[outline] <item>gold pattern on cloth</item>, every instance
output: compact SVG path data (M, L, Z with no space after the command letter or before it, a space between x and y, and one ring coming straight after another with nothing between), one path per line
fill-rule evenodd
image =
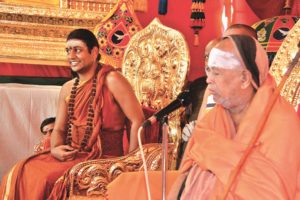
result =
M271 65L270 72L275 78L277 85L279 84L283 76L287 69L288 64L289 64L299 50L298 46L297 46L300 40L300 19L293 27L289 32L287 36L282 43ZM281 94L297 111L298 105L300 102L300 65L299 60L298 62L292 71L287 80L281 91Z

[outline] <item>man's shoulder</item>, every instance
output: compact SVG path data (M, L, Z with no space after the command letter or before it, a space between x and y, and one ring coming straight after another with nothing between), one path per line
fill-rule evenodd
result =
M122 78L123 76L121 72L121 69L115 68L113 66L105 64L102 64L102 65L101 69L103 74L105 74L107 80L108 79L119 79L120 77Z
M128 80L124 77L120 71L116 70L108 71L105 77L105 82L104 82L107 87L111 90L113 90L113 88L118 88L117 90L122 87L123 87L130 84L129 83Z
M110 65L106 64L99 63L99 66L101 66L97 68L100 68L100 73L105 74L107 74L113 72L121 72L121 69L120 68L116 68Z
M72 78L72 79L64 83L63 86L66 86L74 84L74 82L76 78Z
M62 85L62 90L67 89L72 87L75 81L75 78L72 79L66 82Z

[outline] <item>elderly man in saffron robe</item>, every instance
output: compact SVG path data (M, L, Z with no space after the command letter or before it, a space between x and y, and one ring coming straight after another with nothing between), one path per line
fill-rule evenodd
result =
M223 38L211 51L206 69L208 89L217 105L201 119L197 123L189 142L180 169L181 173L169 194L168 199L194 200L195 199L208 200L216 199L271 200L295 200L300 198L300 120L292 106L281 97L276 95L277 89L274 79L268 72L268 61L266 53L254 38L244 35L231 35Z

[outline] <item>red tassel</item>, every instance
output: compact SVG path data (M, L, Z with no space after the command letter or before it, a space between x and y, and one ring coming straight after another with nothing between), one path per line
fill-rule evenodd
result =
M200 42L199 41L199 32L197 31L195 31L194 37L194 41L193 45L195 46L199 46Z
M192 0L192 4L191 11L192 9L191 16L191 27L194 31L195 36L194 37L194 46L199 46L199 31L204 27L205 23L205 19L204 6L205 0Z

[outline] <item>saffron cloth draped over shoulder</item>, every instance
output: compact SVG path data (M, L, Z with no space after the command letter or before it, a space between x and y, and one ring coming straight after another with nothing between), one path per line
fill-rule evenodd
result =
M252 151L234 184L230 192L228 199L296 199L296 192L298 195L300 184L299 180L300 154L300 120L293 109L283 98L279 97L274 106L262 131L261 136ZM181 172L187 172L196 165L197 174L210 172L211 177L205 180L215 183L213 187L208 189L212 199L218 199L218 195L222 194L224 187L228 182L232 171L236 166L246 147L254 133L256 126L263 117L263 111L267 105L271 96L274 91L274 81L272 77L268 77L263 86L259 88L238 130L234 129L233 123L227 111L218 104L202 121L197 123L192 137L186 149L184 159L181 168ZM195 195L198 191L192 185L198 183L192 177L188 177L186 184L184 196Z
M74 160L62 162L52 157L48 150L40 154L34 155L16 164L3 179L1 184L0 193L1 199L17 200L40 199L48 199L56 180L64 174L67 175L68 169L80 162L85 160L94 159L107 156L119 156L123 155L123 150L122 137L125 125L125 115L104 83L106 75L114 69L108 65L103 65L97 75L96 88L96 92L95 97L92 103L92 108L94 109L93 130L91 135L83 152L78 153ZM92 87L92 80L87 81L78 85L75 98L74 111L71 134L72 136L72 146L75 148L80 144L84 137L86 124L88 114L90 92ZM49 199L62 199L66 197L66 188L68 180L61 178L54 190L53 194ZM67 97L66 101L69 101Z
M197 123L189 142L180 168L182 175L186 177L179 193L180 199L185 200L202 199L200 200L223 199L263 200L268 199L276 200L281 199L300 199L300 120L292 106L280 96L276 97L276 85L274 79L267 71L266 54L255 40L251 42L251 38L244 36L231 36L217 47L221 49L227 47L228 55L233 55L233 61L239 61L240 65L236 65L236 69L232 69L232 73L236 73L236 77L239 77L239 72L250 72L252 77L251 84L255 91L248 90L253 94L247 103L238 122L231 107L225 108L221 101ZM217 63L212 67L228 67L217 61L218 57L209 58L208 63ZM214 81L208 83L217 86ZM241 158L245 159L241 165ZM268 105L273 102L272 108ZM230 100L236 103L235 99ZM258 134L258 139L254 140Z

